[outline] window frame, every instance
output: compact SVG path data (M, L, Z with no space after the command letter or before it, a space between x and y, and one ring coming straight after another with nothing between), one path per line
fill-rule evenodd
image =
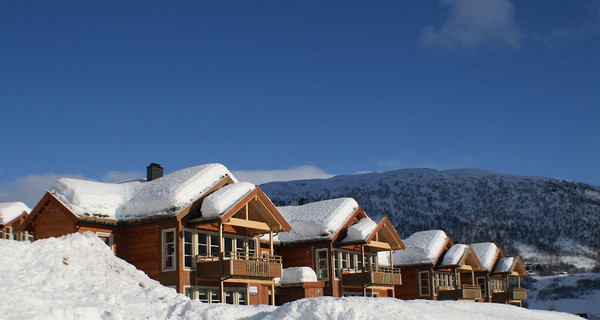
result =
M170 228L161 230L161 266L163 272L168 271L173 271L177 269L177 232L176 228ZM166 242L167 233L171 232L173 233L173 242ZM173 252L169 254L167 252L167 246L172 243L173 247ZM172 258L172 265L170 266L167 265L167 258L171 256Z
M431 296L431 279L430 272L428 271L419 271L418 274L419 292L419 296ZM426 280L427 284L427 287L423 286L423 280ZM423 279L422 275L426 275L425 279L424 277ZM426 287L426 293L424 290Z
M319 281L328 280L329 280L330 276L329 263L329 249L327 248L323 248L319 249L315 249L315 257L317 278ZM323 259L319 257L319 256L321 252L325 252L325 258ZM325 261L325 266L321 268L321 261ZM321 273L324 269L325 271L325 276L322 276Z

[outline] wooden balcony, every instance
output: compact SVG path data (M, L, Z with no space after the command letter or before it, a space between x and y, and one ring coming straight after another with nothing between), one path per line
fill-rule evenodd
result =
M527 298L526 288L512 288L510 289L511 295L511 299L514 300L526 300Z
M281 256L267 255L260 255L251 253L237 252L225 252L222 257L221 266L222 273L221 274L222 278L234 277L258 279L271 279L277 277L281 277L282 273L282 264ZM196 269L198 278L213 278L218 279L219 275L219 256L198 256Z
M380 267L376 267L369 270L365 270L364 273L359 270L350 270L346 269L342 270L342 282L344 286L362 287L364 283L365 286L374 285L402 285L400 269L398 268Z
M461 289L450 289L440 288L438 294L438 300L473 300L481 298L481 293L480 286L476 285L470 285L464 284Z
M492 302L499 303L509 303L510 301L519 300L523 300L527 299L527 295L526 290L525 288L510 288L507 293L506 291L500 292L493 292L492 295Z

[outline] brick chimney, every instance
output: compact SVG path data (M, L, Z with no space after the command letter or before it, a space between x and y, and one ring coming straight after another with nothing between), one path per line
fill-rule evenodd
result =
M163 166L162 168L160 164L155 163L151 163L147 168L147 181L151 181L159 178L163 176L164 171Z

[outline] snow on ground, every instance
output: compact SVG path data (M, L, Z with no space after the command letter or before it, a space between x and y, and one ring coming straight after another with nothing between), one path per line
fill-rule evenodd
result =
M600 319L600 274L596 273L587 273L589 274L533 277L533 282L527 293L529 298L527 301L529 309L552 310L573 313L588 313L589 319Z
M564 240L558 242L560 242L561 253L551 254L539 250L532 246L524 244L517 244L517 248L522 259L528 262L545 264L549 263L556 264L560 262L571 264L578 268L584 269L590 271L596 266L596 260L592 257L597 257L597 253L589 247L577 244L570 240Z
M565 313L529 310L513 306L485 303L445 302L416 300L406 301L390 298L372 298L362 297L336 298L328 297L298 300L279 307L265 306L237 306L222 304L204 304L197 300L191 300L151 279L128 263L114 256L109 248L91 232L37 241L33 243L0 240L0 255L2 259L0 266L0 318L5 319L245 319L249 320L270 319L440 319L448 320L462 319L537 319L541 320L580 319Z

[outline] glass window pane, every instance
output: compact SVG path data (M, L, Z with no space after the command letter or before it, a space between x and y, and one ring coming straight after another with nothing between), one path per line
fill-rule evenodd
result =
M219 290L215 289L211 290L210 291L210 298L212 303L218 303L220 302L219 295Z
M198 299L205 303L208 303L209 301L208 290L206 289L199 289L198 292Z

